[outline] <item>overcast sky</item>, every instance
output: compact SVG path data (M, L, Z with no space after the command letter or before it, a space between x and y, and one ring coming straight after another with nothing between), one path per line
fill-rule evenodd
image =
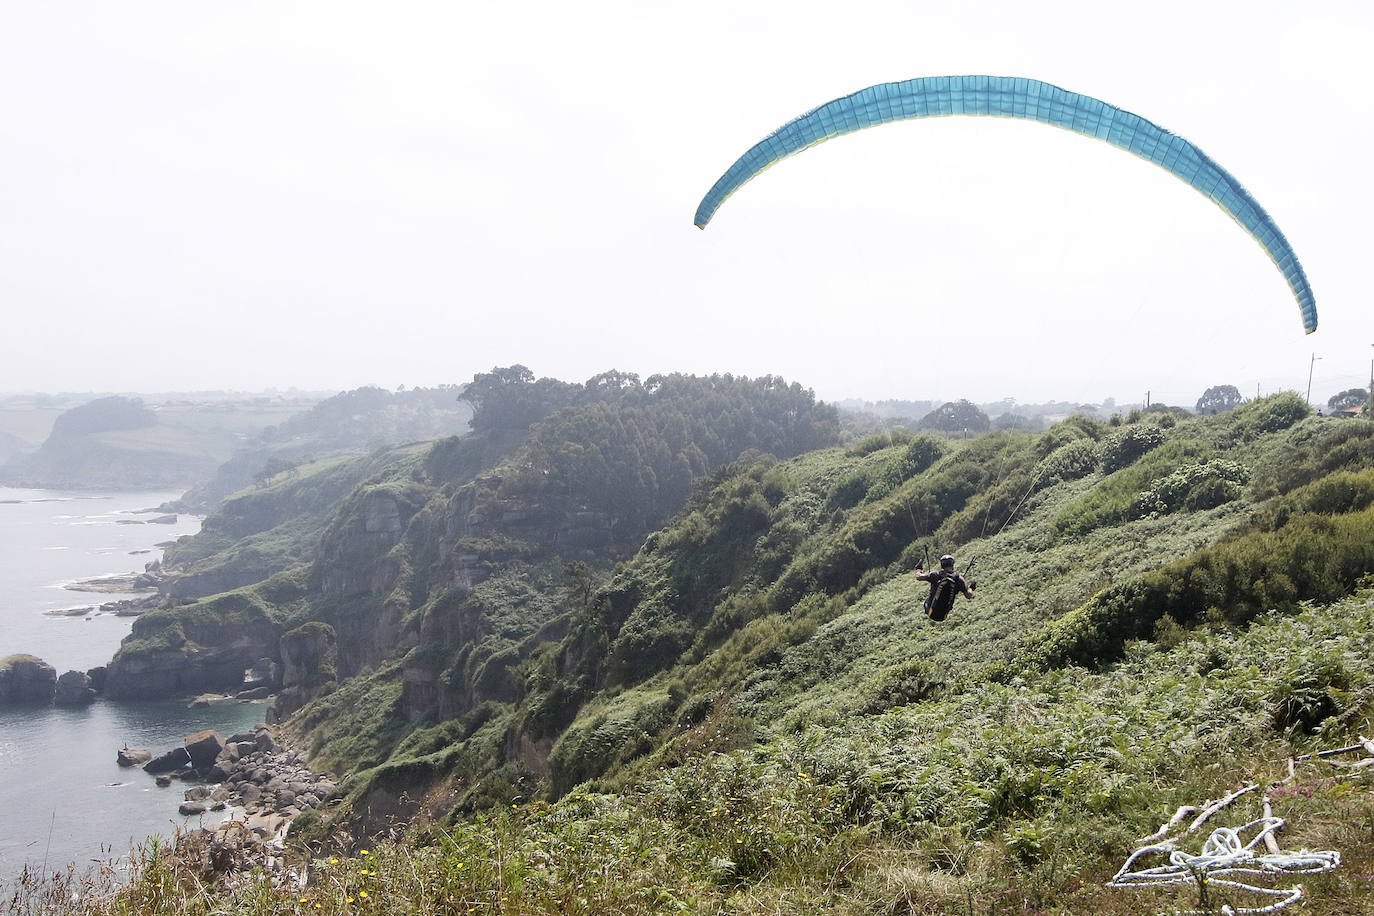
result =
M1369 380L1374 338L1370 293L1374 4L1363 2L909 2L475 3L15 3L0 6L0 391L314 389L458 383L492 367L523 363L539 374L578 382L602 371L778 374L831 398L1142 400L1191 405L1207 385L1233 383L1245 394L1312 385L1314 401ZM1157 167L1103 143L1034 123L964 117L907 122L840 138L780 164L739 190L703 233L691 224L698 200L738 155L784 121L830 99L882 81L971 72L1032 77L1103 99L1186 136L1238 178L1273 216L1302 260L1316 295L1320 330L1307 337L1288 286L1257 243L1209 200Z

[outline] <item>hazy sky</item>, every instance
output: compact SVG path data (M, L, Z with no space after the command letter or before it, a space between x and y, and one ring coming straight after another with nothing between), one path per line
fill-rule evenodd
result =
M1314 352L1313 400L1369 381L1374 335L1370 298L1374 4L1362 2L909 2L475 3L0 3L0 391L339 388L456 383L501 364L577 382L602 371L780 374L826 397L1131 401L1145 397L1190 407L1205 386L1305 390ZM768 171L729 200L704 233L691 225L696 203L734 159L776 126L818 104L876 82L968 72L1033 77L1100 98L1183 134L1239 178L1276 220L1301 258L1316 294L1321 328L1307 337L1289 288L1256 242L1207 199L1160 169L1105 144L1038 124L997 119L937 119L893 125L828 142Z

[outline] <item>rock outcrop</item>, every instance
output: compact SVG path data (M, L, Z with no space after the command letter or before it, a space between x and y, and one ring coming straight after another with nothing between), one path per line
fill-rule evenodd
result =
M57 676L54 668L35 656L22 654L0 658L0 705L11 704L50 704L53 700L56 689Z
M190 755L184 746L182 747L174 748L154 758L143 766L144 771L154 775L173 773L179 773L190 767L191 761Z
M192 767L199 771L207 771L214 766L225 745L220 739L217 733L212 730L205 730L188 736L184 739L184 745Z
M88 705L96 699L96 691L92 683L91 677L85 672L72 670L66 672L57 679L53 699L54 704L58 706L76 707Z
M276 655L281 631L259 599L241 592L230 592L184 608L159 608L135 619L133 631L107 667L104 695L115 699L141 699L191 695L208 692L234 692L242 687L245 671L255 666L262 657Z
M133 748L123 747L117 753L116 760L120 767L142 766L152 760L152 752L146 748Z
M282 662L282 690L273 706L273 715L278 720L283 719L330 688L337 678L338 654L336 632L328 623L312 622L296 628L283 635L280 645Z

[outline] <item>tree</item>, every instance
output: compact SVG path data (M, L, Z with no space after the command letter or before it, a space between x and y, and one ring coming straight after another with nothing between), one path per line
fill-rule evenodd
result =
M572 404L583 387L548 378L535 379L534 373L525 366L517 364L509 367L496 367L488 373L477 373L461 397L473 406L471 426L474 431L509 430L523 430L562 407Z
M1208 388L1198 400L1195 406L1195 413L1206 415L1230 411L1243 404L1243 399L1237 388L1232 385L1218 385Z
M1371 395L1365 388L1352 388L1332 396L1328 401L1328 407L1332 410L1340 410L1364 405Z
M980 432L990 430L991 422L988 416L974 404L965 399L955 402L948 402L927 414L917 426L923 429L934 429L953 432L967 430Z

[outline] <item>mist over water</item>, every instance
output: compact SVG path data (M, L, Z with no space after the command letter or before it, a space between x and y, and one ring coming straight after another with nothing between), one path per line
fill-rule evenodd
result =
M119 769L114 755L121 746L148 747L156 753L181 744L184 735L210 727L225 735L250 728L264 718L264 705L229 702L189 711L185 700L134 703L98 701L85 709L35 708L0 709L0 887L15 877L25 863L51 871L67 864L122 859L132 844L158 833L169 837L175 827L200 822L177 815L184 784L161 789L140 769ZM73 608L92 608L130 595L71 591L61 586L72 581L138 572L162 553L156 545L199 530L199 518L179 515L175 524L148 523L163 513L145 511L181 494L172 492L106 494L0 488L0 657L21 652L41 657L60 673L106 664L131 629L133 618L104 613L62 616L50 612Z

